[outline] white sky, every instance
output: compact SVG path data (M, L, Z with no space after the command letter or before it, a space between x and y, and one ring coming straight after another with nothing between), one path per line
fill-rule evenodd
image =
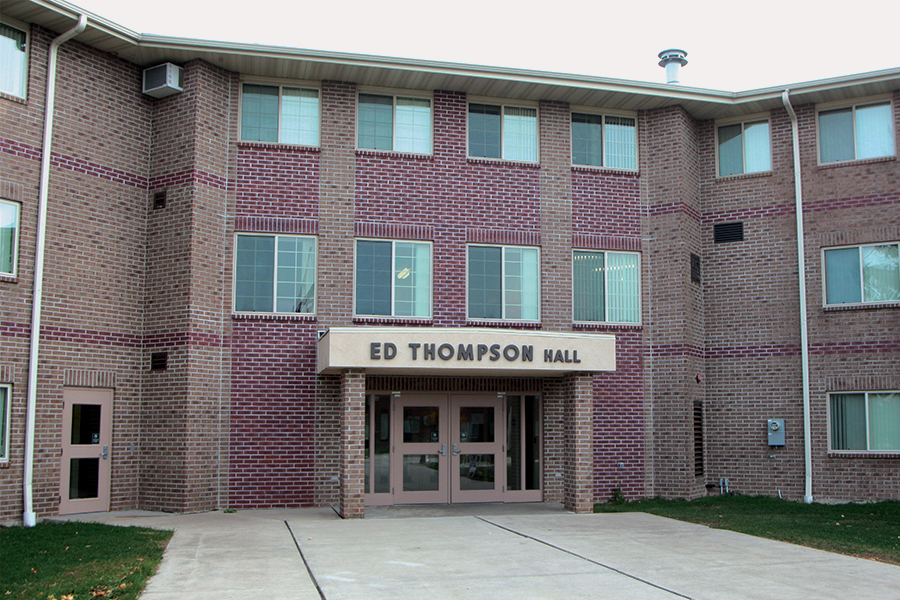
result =
M665 71L657 65L659 51L675 47L687 51L689 64L681 70L681 85L729 91L743 91L898 67L897 42L900 37L900 0L819 1L769 0L738 2L723 0L639 0L630 4L620 3L522 0L516 3L466 0L423 1L405 0L252 0L241 7L226 0L69 0L84 9L137 32L180 37L528 69L665 83Z

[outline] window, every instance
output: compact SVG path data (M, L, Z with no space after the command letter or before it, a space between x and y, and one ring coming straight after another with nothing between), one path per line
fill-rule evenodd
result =
M824 250L825 274L825 304L832 305L858 303L900 302L900 244L895 242L852 247L828 249Z
M363 316L375 316L429 318L431 314L431 244L427 242L376 240L357 240L356 249L355 314Z
M820 163L829 163L894 155L894 139L892 107L890 101L832 109L818 112L819 143Z
M637 170L636 122L635 118L592 114L572 113L572 160L574 165L601 166L611 168Z
M244 84L242 96L241 139L245 141L255 141L314 146L319 145L319 94L318 90L272 85Z
M638 323L640 318L639 255L635 253L613 252L589 250L574 251L573 270L573 286L574 320L580 322Z
M419 98L369 94L360 93L359 97L358 114L358 148L422 154L431 154L432 137L431 101L426 98Z
M0 22L0 92L23 98L25 97L27 56L26 47L27 36L25 32Z
M468 250L468 319L522 320L535 321L539 320L539 253L537 248L526 247L469 245Z
M830 417L831 449L837 451L854 451L889 452L900 451L900 392L861 392L857 393L834 393L830 395Z
M537 162L537 109L499 105L477 104L469 104L468 132L469 156L474 157L494 158L514 161Z
M16 275L17 259L17 248L19 220L19 215L20 211L18 203L4 201L0 200L0 275L4 275L13 277Z
M9 434L10 412L10 405L11 387L8 385L0 385L0 462L4 462L9 460Z
M234 310L238 312L298 313L309 314L314 313L315 293L316 246L314 237L279 235L239 234L237 239Z
M757 120L753 121L724 125L717 127L718 173L720 177L739 174L771 171L769 120Z

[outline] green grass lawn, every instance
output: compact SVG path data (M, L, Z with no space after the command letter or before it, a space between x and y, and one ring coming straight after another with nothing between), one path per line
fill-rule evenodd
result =
M595 505L595 512L642 512L815 548L900 565L900 502L892 501L868 504L805 504L766 497L754 497L726 495L698 499L694 501L650 499L628 502L613 502Z
M0 599L59 600L90 600L96 598L135 600L140 595L148 578L155 573L172 532L134 527L121 527L89 523L56 523L46 522L31 528L20 527L0 528Z

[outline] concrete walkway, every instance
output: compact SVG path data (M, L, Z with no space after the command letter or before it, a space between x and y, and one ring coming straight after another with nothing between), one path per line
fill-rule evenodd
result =
M480 599L499 600L596 598L622 600L817 599L900 600L900 567L825 552L638 513L577 515L564 512L558 505L483 505L368 509L366 520L342 520L330 509L270 510L174 515L135 512L81 515L78 520L176 529L158 573L151 580L141 600L271 599L326 600Z

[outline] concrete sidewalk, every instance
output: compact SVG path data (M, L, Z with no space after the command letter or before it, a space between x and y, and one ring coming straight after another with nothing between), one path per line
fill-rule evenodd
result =
M176 529L158 573L151 579L142 600L209 599L390 600L417 599L555 599L606 598L620 600L819 599L900 600L900 567L830 553L638 513L578 515L563 512L557 505L472 505L468 506L368 509L366 520L342 520L330 509L240 511L235 514L162 515L158 513L117 513L84 515L75 518L114 524Z

